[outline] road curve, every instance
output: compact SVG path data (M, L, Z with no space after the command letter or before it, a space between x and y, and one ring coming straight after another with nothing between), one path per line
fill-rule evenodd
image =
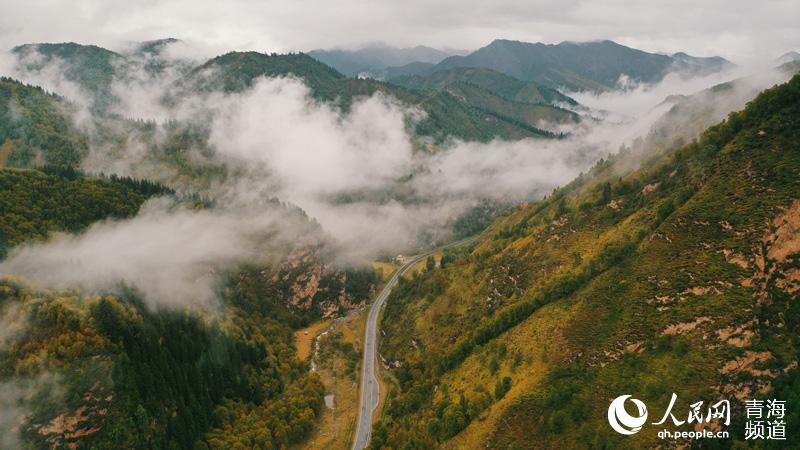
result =
M385 286L371 306L365 329L364 345L359 402L359 413L355 437L353 443L353 450L362 450L368 446L372 428L372 416L379 402L379 385L376 374L375 365L377 361L377 324L381 309L392 289L397 283L400 277L416 264L429 256L446 248L461 245L473 240L477 237L470 237L434 249L413 257L396 272Z

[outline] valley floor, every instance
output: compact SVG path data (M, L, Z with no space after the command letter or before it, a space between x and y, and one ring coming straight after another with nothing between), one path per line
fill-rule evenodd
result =
M325 386L326 406L312 435L304 442L295 448L300 449L349 449L352 443L358 411L358 372L362 346L367 309L359 309L351 312L346 316L334 322L326 334L320 338L320 351L317 362L317 372ZM318 322L297 332L298 355L308 346L304 358L309 356L313 350L315 338L331 324L330 320Z

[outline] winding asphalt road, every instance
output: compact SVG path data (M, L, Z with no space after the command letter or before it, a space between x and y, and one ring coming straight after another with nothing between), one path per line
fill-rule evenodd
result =
M477 237L469 237L437 248L413 257L394 274L373 303L370 310L365 329L365 343L363 355L358 422L352 450L362 450L368 446L372 429L372 422L373 414L379 402L379 385L376 374L375 365L377 361L377 328L380 311L392 289L397 283L400 277L416 264L429 256L446 248L462 245L475 239Z

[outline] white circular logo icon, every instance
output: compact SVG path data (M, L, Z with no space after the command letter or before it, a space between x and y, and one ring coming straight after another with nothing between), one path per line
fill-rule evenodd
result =
M640 431L647 419L648 414L646 406L642 401L632 398L631 395L622 395L612 401L608 409L608 421L612 428L618 433L626 435L632 435ZM627 413L625 409L625 403L629 398L638 409L638 416L633 416Z

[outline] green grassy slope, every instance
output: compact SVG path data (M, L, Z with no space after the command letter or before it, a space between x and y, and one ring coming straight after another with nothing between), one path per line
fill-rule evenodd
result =
M666 406L673 391L680 396L676 411L688 411L688 402L729 398L734 408L730 442L743 439L742 398L769 394L792 401L798 400L797 362L800 313L796 301L800 278L797 229L800 225L800 76L764 93L741 112L703 133L696 141L679 148L665 148L642 155L621 154L597 164L592 170L543 201L519 208L495 222L469 252L451 255L446 265L399 285L386 305L381 353L392 366L395 383L373 437L372 447L521 448L641 448L664 444L656 438L657 426L647 427L631 438L616 434L607 425L606 412L610 398L630 393L656 410ZM797 413L787 420L797 430ZM640 168L631 168L631 160L642 160Z

